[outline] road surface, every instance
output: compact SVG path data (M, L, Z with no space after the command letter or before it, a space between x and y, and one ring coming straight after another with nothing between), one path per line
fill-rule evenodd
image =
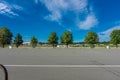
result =
M79 48L75 49L76 48L66 49L26 49L2 49L1 47L0 52L0 63L5 65L8 71L9 75L9 80L120 80L120 49L87 49L89 48L83 49ZM1 74L1 70L0 72Z

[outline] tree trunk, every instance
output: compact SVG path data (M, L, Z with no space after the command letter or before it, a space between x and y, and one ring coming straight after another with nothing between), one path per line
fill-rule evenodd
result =
M53 48L55 47L54 44L52 44Z
M116 48L118 48L118 45L116 43Z
M36 44L32 44L32 48L35 48L36 46Z
M18 48L18 45L16 43L16 48Z
M4 42L2 45L2 48L4 48Z
M35 48L34 44L32 47Z
M90 44L90 48L94 48L95 47L94 44Z
M66 45L67 47L68 49L68 44Z

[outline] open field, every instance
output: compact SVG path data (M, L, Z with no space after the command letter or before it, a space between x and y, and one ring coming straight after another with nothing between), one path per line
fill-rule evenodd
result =
M31 49L27 48L21 49L9 49L5 48L5 49L0 48L0 63L5 65L7 67L9 74L9 80L120 80L120 49L106 49L98 48L94 49L84 48L78 48L62 49L64 48L56 49L50 49L52 48L47 49L41 48L43 49ZM108 66L108 67L106 66L107 64Z

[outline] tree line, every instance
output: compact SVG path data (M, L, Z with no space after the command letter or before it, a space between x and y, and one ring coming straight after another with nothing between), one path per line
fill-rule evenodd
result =
M5 44L10 45L12 42L13 33L6 27L1 27L0 30L0 44L4 49L4 46L7 45ZM93 48L94 48L94 44L100 43L99 42L99 37L97 33L92 31L90 33L89 31L85 37L84 43L89 44L90 47ZM68 47L69 44L73 44L73 36L71 32L70 31L66 31L61 35L60 39L60 43L66 45L68 49ZM116 46L117 48L119 43L120 45L120 30L113 30L110 35L110 43ZM50 44L54 47L53 48L57 46L58 42L58 37L56 32L51 32L48 38L48 44ZM13 45L14 43L17 48L21 45L22 45L23 41L21 34L17 33L13 41L13 43ZM34 36L32 36L30 42L31 46L34 48L37 46L38 42L37 38Z

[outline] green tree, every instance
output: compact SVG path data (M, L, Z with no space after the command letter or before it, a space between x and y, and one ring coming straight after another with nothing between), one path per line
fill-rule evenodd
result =
M61 43L65 44L65 46L66 44L68 49L68 45L72 43L73 41L73 37L71 32L67 31L66 31L62 34L61 39Z
M94 44L98 43L99 39L97 33L95 32L88 32L85 38L85 43L90 45L91 48L95 47L94 46Z
M38 42L37 38L33 36L31 39L30 43L33 48L35 48L36 47Z
M18 33L15 38L14 43L15 44L17 48L23 43L22 36Z
M111 34L110 35L110 43L114 44L114 46L115 44L117 49L118 45L119 43L120 45L120 30L113 30Z
M55 32L51 32L51 33L48 39L48 43L51 44L52 44L53 48L55 47L55 44L56 46L58 42L58 38L56 33Z
M1 28L0 29L0 43L4 49L4 45L6 44L10 44L12 39L12 35L13 37L12 32L9 31L11 30L7 29L9 28L3 27Z

